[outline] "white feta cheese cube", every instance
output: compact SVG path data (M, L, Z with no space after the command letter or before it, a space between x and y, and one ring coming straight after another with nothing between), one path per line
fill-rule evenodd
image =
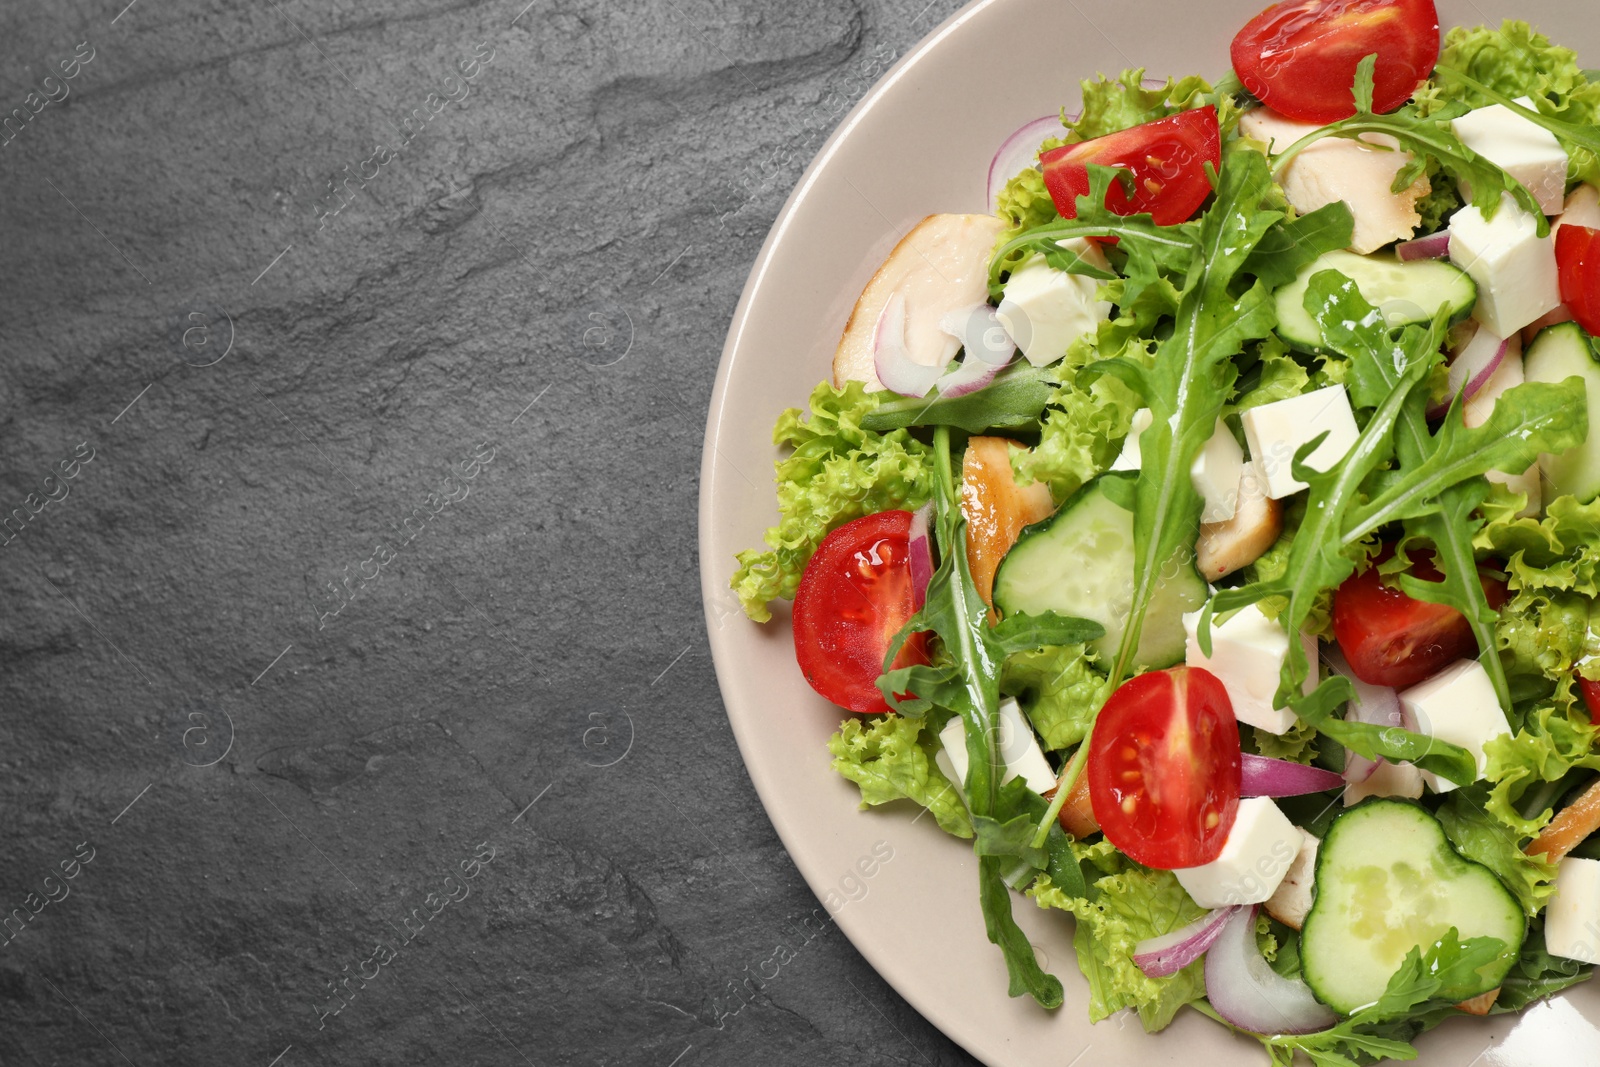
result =
M1344 806L1349 807L1369 797L1395 797L1419 799L1424 793L1422 773L1410 763L1394 763L1384 760L1365 782L1346 784L1343 794Z
M1153 415L1149 408L1141 408L1134 413L1129 431L1118 456L1113 462L1110 469L1115 471L1141 470L1142 459L1139 442L1142 432L1150 426L1153 420Z
M1298 854L1275 891L1265 904L1265 908L1273 918L1296 930L1301 929L1312 904L1316 861L1320 845L1318 838L1301 828L1301 846Z
M1560 861L1555 882L1555 893L1547 904L1545 934L1546 949L1553 955L1591 964L1600 963L1600 861L1569 856Z
M1018 702L1013 698L1004 698L999 705L999 736L997 746L1007 769L1005 780L1020 776L1031 790L1041 794L1054 788L1057 783L1057 775L1043 754L1031 725L1027 722Z
M1051 268L1040 254L1027 258L1007 280L996 315L1005 331L1033 366L1043 366L1061 359L1076 340L1095 331L1110 316L1111 304L1096 297L1102 282L1086 275L1068 273ZM1100 245L1080 238L1057 243L1098 268L1110 270Z
M1184 614L1183 620L1187 636L1186 666L1206 668L1222 682L1238 720L1274 734L1283 734L1298 721L1290 709L1275 707L1274 697L1288 650L1289 635L1279 622L1267 618L1256 604L1241 609L1219 624L1214 616L1211 631L1212 655L1206 658L1201 649L1197 632L1201 611ZM1315 638L1304 633L1297 635L1312 667L1303 691L1308 694L1316 687L1318 658Z
M1385 134L1366 134L1360 139L1378 147L1369 147L1348 138L1329 137L1306 148L1291 162L1280 177L1286 198L1301 214L1307 213L1337 201L1344 201L1354 219L1350 249L1365 255L1394 241L1410 238L1422 220L1415 204L1432 190L1428 177L1422 176L1400 193L1390 191L1397 174L1413 158L1409 152L1398 151L1398 142ZM1262 106L1240 117L1240 135L1269 144L1274 155L1320 127L1291 120Z
M1019 705L1015 698L1005 698L999 703L997 753L1006 769L1001 782L1021 776L1030 789L1041 794L1055 787L1057 779ZM944 775L963 789L969 764L963 721L958 715L950 720L940 733L942 750L935 759Z
M1231 520L1236 510L1244 466L1243 450L1222 420L1218 419L1214 433L1193 460L1190 472L1192 485L1204 502L1200 521L1205 524Z
M1466 427L1477 427L1488 421L1500 396L1525 380L1520 335L1515 335L1503 341L1486 329L1481 329L1457 360L1469 358L1471 349L1480 346L1494 348L1505 342L1507 350L1499 366L1463 406L1463 417ZM1519 516L1538 516L1542 508L1541 469L1538 460L1519 476L1492 470L1485 475L1490 481L1502 484L1512 491L1526 495L1527 504L1518 512Z
M1292 461L1299 448L1326 431L1328 437L1307 457L1306 465L1320 472L1326 472L1339 462L1358 439L1359 431L1344 386L1333 385L1294 397L1247 409L1240 415L1253 461L1264 481L1270 498L1281 499L1306 488L1308 484L1293 477Z
M1537 235L1538 219L1523 209L1507 192L1493 218L1485 219L1481 211L1470 203L1456 212L1450 223L1450 261L1469 274L1478 287L1478 298L1472 315L1497 336L1508 337L1561 304L1553 239Z
M1483 745L1493 738L1511 733L1488 673L1476 659L1463 659L1399 694L1403 712L1417 732L1465 748L1475 757L1480 778L1488 764ZM1433 773L1421 771L1424 782L1438 793L1455 790L1455 784Z
M1555 215L1562 211L1569 157L1554 135L1543 127L1499 104L1492 104L1475 110L1452 121L1452 129L1463 144L1500 167L1527 187L1546 215ZM1530 97L1517 98L1516 103L1533 110L1538 110Z
M1235 821L1217 859L1207 864L1173 871L1179 882L1199 907L1210 908L1259 903L1272 897L1302 850L1302 833L1280 810L1270 797L1254 797L1240 800Z

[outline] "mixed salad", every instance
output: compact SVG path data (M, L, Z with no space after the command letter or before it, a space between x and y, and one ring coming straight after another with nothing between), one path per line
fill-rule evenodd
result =
M1600 375L1600 75L1522 22L1441 33L1433 0L1287 0L1240 29L1225 76L1149 82L1139 70L1083 83L1083 111L1024 126L991 165L992 215L932 215L904 237L861 294L825 382L777 423L779 520L762 551L742 552L733 584L752 619L768 621L770 600L792 597L796 658L813 688L852 714L829 742L834 764L870 806L908 798L975 848L986 931L1007 962L1011 993L1055 1009L1064 996L1013 920L1014 893L1073 915L1092 1021L1129 1008L1154 1032L1187 1006L1261 1039L1273 1063L1357 1064L1415 1057L1414 1036L1456 1014L1508 1013L1588 978L1600 948L1600 617Z

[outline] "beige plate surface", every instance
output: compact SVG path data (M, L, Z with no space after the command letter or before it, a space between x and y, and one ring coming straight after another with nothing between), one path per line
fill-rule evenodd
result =
M1091 1028L1085 1013L1086 988L1072 958L1070 921L1018 899L1014 910L1044 961L1066 984L1066 1005L1054 1014L1007 996L1004 963L983 935L971 850L901 804L866 814L857 810L855 787L832 773L824 746L840 715L810 690L794 662L789 626L781 614L765 628L745 621L727 587L736 551L757 545L774 516L771 427L780 409L800 404L828 371L832 350L855 298L883 256L915 222L933 211L985 211L985 174L993 149L1020 123L1078 100L1077 78L1139 65L1159 75L1225 71L1230 36L1265 0L1122 0L992 0L960 11L892 69L834 133L793 192L757 259L731 325L708 416L700 499L702 585L713 654L725 704L749 773L780 836L809 884L862 954L918 1011L991 1066L1264 1063L1259 1048L1190 1011L1154 1038L1119 1017ZM1513 1019L1454 1020L1423 1040L1421 1064L1448 1067L1600 1063L1600 986L1589 985ZM1600 65L1600 28L1589 0L1438 0L1447 24L1524 17Z

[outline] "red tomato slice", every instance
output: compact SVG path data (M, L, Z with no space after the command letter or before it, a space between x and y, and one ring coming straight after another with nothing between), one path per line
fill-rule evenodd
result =
M1556 247L1561 299L1576 321L1591 334L1600 334L1600 230L1569 224L1561 226L1557 234Z
M1383 583L1375 566L1346 580L1333 594L1332 623L1337 643L1357 677L1370 684L1402 689L1419 683L1456 660L1477 655L1478 647L1466 619L1453 608L1414 599L1397 589ZM1508 597L1506 583L1479 573L1490 606L1498 609ZM1443 577L1428 558L1413 553L1411 574L1422 581L1439 582ZM1379 558L1379 562L1393 554L1387 549Z
M1580 676L1577 680L1580 694L1587 709L1591 721L1600 721L1600 682L1592 681Z
M1324 125L1356 114L1352 90L1359 61L1375 52L1373 109L1379 113L1390 112L1405 103L1430 74L1437 61L1440 47L1439 19L1433 0L1287 0L1267 8L1245 25L1233 41L1231 52L1233 67L1243 85L1268 106L1292 119Z
M1224 686L1214 675L1201 668L1179 667L1138 676L1120 686L1101 710L1094 729L1086 769L1093 812L1111 843L1136 861L1152 868L1173 869L1197 866L1217 859L1235 819L1240 795L1240 747L1237 722Z
M793 629L797 659L808 682L818 693L839 706L858 713L886 713L889 709L876 685L890 641L914 612L908 545L912 515L909 511L895 510L865 516L836 529L825 538L804 571L793 605ZM894 667L928 663L925 634L912 634L895 660Z
M1134 189L1131 198L1121 182L1113 183L1107 194L1106 206L1117 215L1149 213L1158 225L1182 223L1193 215L1213 189L1202 165L1208 160L1217 169L1221 160L1220 132L1215 107L1194 109L1098 138L1050 150L1039 157L1045 184L1059 213L1066 219L1076 218L1077 198L1090 192L1087 164L1122 167L1130 172Z

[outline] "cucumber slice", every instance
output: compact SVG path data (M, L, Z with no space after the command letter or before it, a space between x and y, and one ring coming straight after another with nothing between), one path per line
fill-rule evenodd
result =
M1099 621L1107 633L1091 645L1104 663L1114 659L1131 606L1134 581L1133 515L1130 509L1135 474L1107 473L1085 485L1051 517L1024 530L999 567L994 586L994 602L1003 614L1052 612ZM1192 566L1193 554L1180 554L1164 568L1147 612L1135 658L1137 665L1159 669L1184 660L1186 643L1182 614L1199 609L1209 593L1206 584Z
M1600 436L1595 424L1600 418L1600 369L1593 343L1587 333L1574 321L1545 328L1539 332L1524 356L1524 381L1555 383L1572 376L1581 377L1585 383L1590 421L1589 435L1584 443L1558 455L1545 455L1540 458L1541 469L1553 488L1552 496L1571 494L1583 504L1600 495Z
M1377 1000L1409 951L1416 946L1425 951L1454 926L1461 940L1488 935L1506 943L1505 954L1479 972L1480 981L1472 987L1442 991L1450 1000L1464 1000L1497 987L1515 962L1527 928L1521 906L1488 868L1460 856L1450 845L1439 822L1421 806L1401 800L1371 798L1335 818L1319 850L1312 905L1301 932L1303 974L1319 1000L1345 1015Z
M1275 293L1279 336L1293 347L1312 353L1323 351L1324 343L1320 329L1304 307L1304 298L1312 277L1323 270L1337 270L1355 283L1364 298L1380 310L1391 327L1430 322L1441 303L1450 305L1452 323L1466 317L1477 300L1477 287L1468 274L1444 260L1401 261L1391 254L1365 256L1342 250L1325 253L1301 270L1296 279Z

